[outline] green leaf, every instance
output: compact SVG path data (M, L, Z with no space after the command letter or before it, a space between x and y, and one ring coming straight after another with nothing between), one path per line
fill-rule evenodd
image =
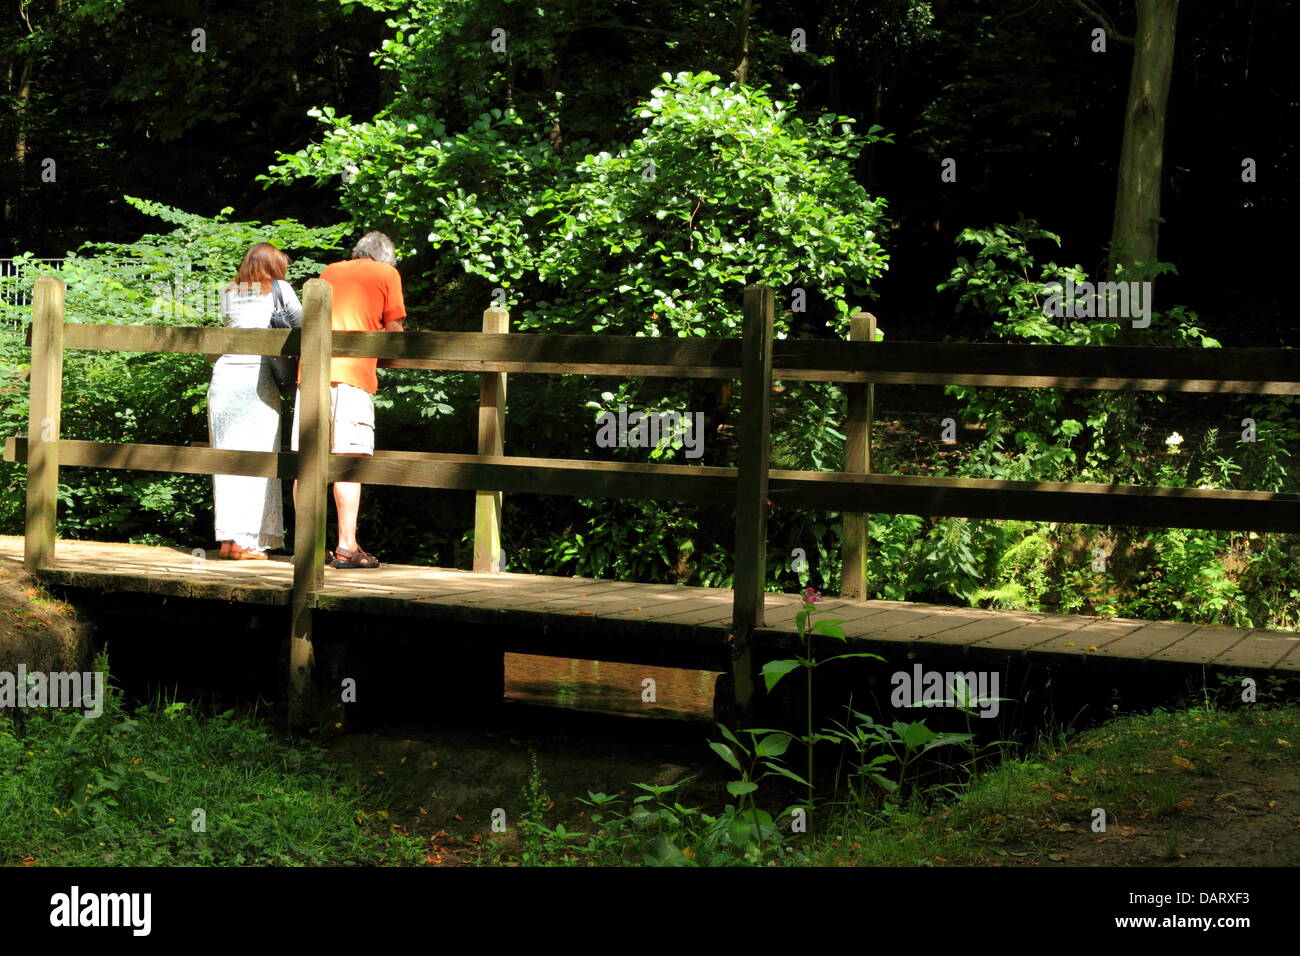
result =
M752 826L742 819L737 818L730 822L727 829L727 833L733 846L743 851L751 841Z
M960 744L964 744L973 739L973 735L969 734L948 734L946 735L938 735L924 746L920 752L924 753L941 746Z
M730 766L739 772L743 771L739 761L729 746L725 744L717 742L710 742L710 748L717 754Z
M850 652L831 656L820 662L824 664L832 661L851 658L862 658L882 661L886 660L881 655L868 652Z
M740 797L758 790L758 784L748 781L731 781L726 785L729 793L733 796Z
M937 736L936 732L927 727L923 722L908 723L896 722L893 727L906 748L913 750L922 747L934 740Z
M805 787L808 787L808 781L787 768L774 764L764 764L770 772L783 776L792 780Z
M745 750L744 746L732 732L724 725L718 723L719 730L725 738L733 743L738 748Z
M833 622L829 621L816 621L813 626L813 631L819 634L829 637L841 640L847 640L844 631Z
M771 691L784 676L800 666L799 660L784 659L766 662L762 669L767 691Z
M775 757L780 756L786 752L792 739L792 735L780 733L770 735L759 741L755 751L756 757Z

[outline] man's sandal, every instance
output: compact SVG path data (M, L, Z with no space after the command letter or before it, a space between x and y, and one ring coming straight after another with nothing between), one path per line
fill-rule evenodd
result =
M361 569L376 568L380 566L377 558L359 547L351 552L341 548L335 550L331 566L336 569Z

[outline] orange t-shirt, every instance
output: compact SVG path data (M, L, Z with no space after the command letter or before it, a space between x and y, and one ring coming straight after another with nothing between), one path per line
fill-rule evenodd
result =
M382 331L385 322L406 318L400 275L395 266L368 259L354 259L329 264L319 276L332 285L332 331ZM346 383L373 394L377 391L376 358L335 357L331 359L330 384Z

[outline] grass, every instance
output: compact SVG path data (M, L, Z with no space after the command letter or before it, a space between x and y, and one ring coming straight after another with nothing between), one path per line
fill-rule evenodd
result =
M810 851L809 862L821 865L874 865L1003 864L1042 858L1059 863L1061 841L1097 840L1103 834L1092 829L1096 810L1105 810L1108 836L1122 838L1136 826L1158 828L1194 808L1201 817L1215 809L1229 819L1237 807L1209 794L1230 788L1229 779L1278 771L1295 777L1300 759L1300 706L1256 704L1230 711L1201 707L1120 718L1063 743L1042 745L1026 758L1010 760L975 778L965 792L950 801L874 814L840 813L824 839ZM1179 835L1171 828L1160 837L1167 859L1179 856Z
M192 865L247 866L420 865L431 863L427 840L387 821L392 794L326 760L318 747L288 744L253 714L199 715L182 703L162 701L127 713L113 694L99 720L59 711L28 713L23 723L0 719L0 860L10 865ZM790 850L753 861L769 865L859 866L1018 865L1099 862L1177 863L1195 854L1203 835L1237 826L1248 866L1260 840L1280 842L1292 858L1300 837L1279 815L1300 821L1300 808L1281 793L1300 768L1300 706L1261 703L1226 711L1211 705L1120 718L1075 736L1045 738L1034 751L978 773L957 795L933 789L902 807L836 812L815 839L791 838ZM510 852L486 839L465 862L493 865L620 865L662 862L666 821L683 817L676 792L644 806L678 809L602 835L587 811L576 821L560 794L555 805L539 791L527 800L529 831L523 845ZM741 862L734 853L709 855L692 839L694 850L673 864ZM1097 808L1107 813L1104 834L1092 829ZM1117 859L1097 855L1129 849ZM562 816L571 828L554 830Z
M786 849L753 857L711 843L700 809L677 801L725 799L716 788L631 786L619 807L581 803L553 788L547 797L540 768L532 763L523 795L525 840L512 849L475 837L460 863L508 865L683 865L990 866L1061 863L1166 863L1218 861L1250 866L1264 847L1281 865L1300 865L1300 798L1293 785L1300 768L1300 705L1262 702L1223 709L1207 692L1194 706L1123 717L1079 734L1045 733L1031 753L993 765L962 786L933 787L899 808L836 810L813 838L786 835ZM318 747L287 741L254 713L200 714L184 703L164 700L129 710L110 684L103 715L91 720L74 711L38 710L0 716L0 863L16 865L127 866L189 865L252 866L420 865L442 863L427 835L389 821L406 802L386 776L343 766ZM1105 810L1106 830L1094 830L1097 810ZM701 751L705 773L720 769Z
M159 702L127 714L113 692L101 718L89 719L68 711L29 713L22 723L0 718L0 859L6 864L88 866L214 865L218 866L423 864L420 842L395 828L375 829L360 804L383 795L348 782L339 771L325 765L318 748L288 745L272 734L254 714L200 716L183 704Z

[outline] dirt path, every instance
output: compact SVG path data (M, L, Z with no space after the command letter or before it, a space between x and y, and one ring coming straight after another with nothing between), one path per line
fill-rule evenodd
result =
M631 792L633 781L664 785L696 775L685 791L687 798L706 805L724 798L725 777L709 764L699 764L710 725L696 722L604 718L598 715L552 711L520 705L507 708L507 715L495 730L398 728L340 737L329 745L330 758L345 767L350 781L367 790L371 825L394 826L430 839L430 864L457 865L490 856L496 849L509 853L519 850L517 823L529 807L524 788L530 774L530 750L536 754L545 794L546 825L564 824L570 831L583 829L584 810L574 799L590 792ZM493 812L504 811L505 833L493 833Z
M1094 866L1300 866L1300 779L1293 768L1254 767L1241 764L1207 779L1188 778L1186 789L1170 812L1143 811L1127 819L1121 818L1109 825L1107 834L1079 833L1077 828L1059 835L1053 852L1060 860L1009 857L1006 864Z
M0 671L16 672L19 662L29 671L60 671L81 669L86 663L85 657L88 646L88 631L78 619L72 607L54 599L38 588L19 562L0 557Z

